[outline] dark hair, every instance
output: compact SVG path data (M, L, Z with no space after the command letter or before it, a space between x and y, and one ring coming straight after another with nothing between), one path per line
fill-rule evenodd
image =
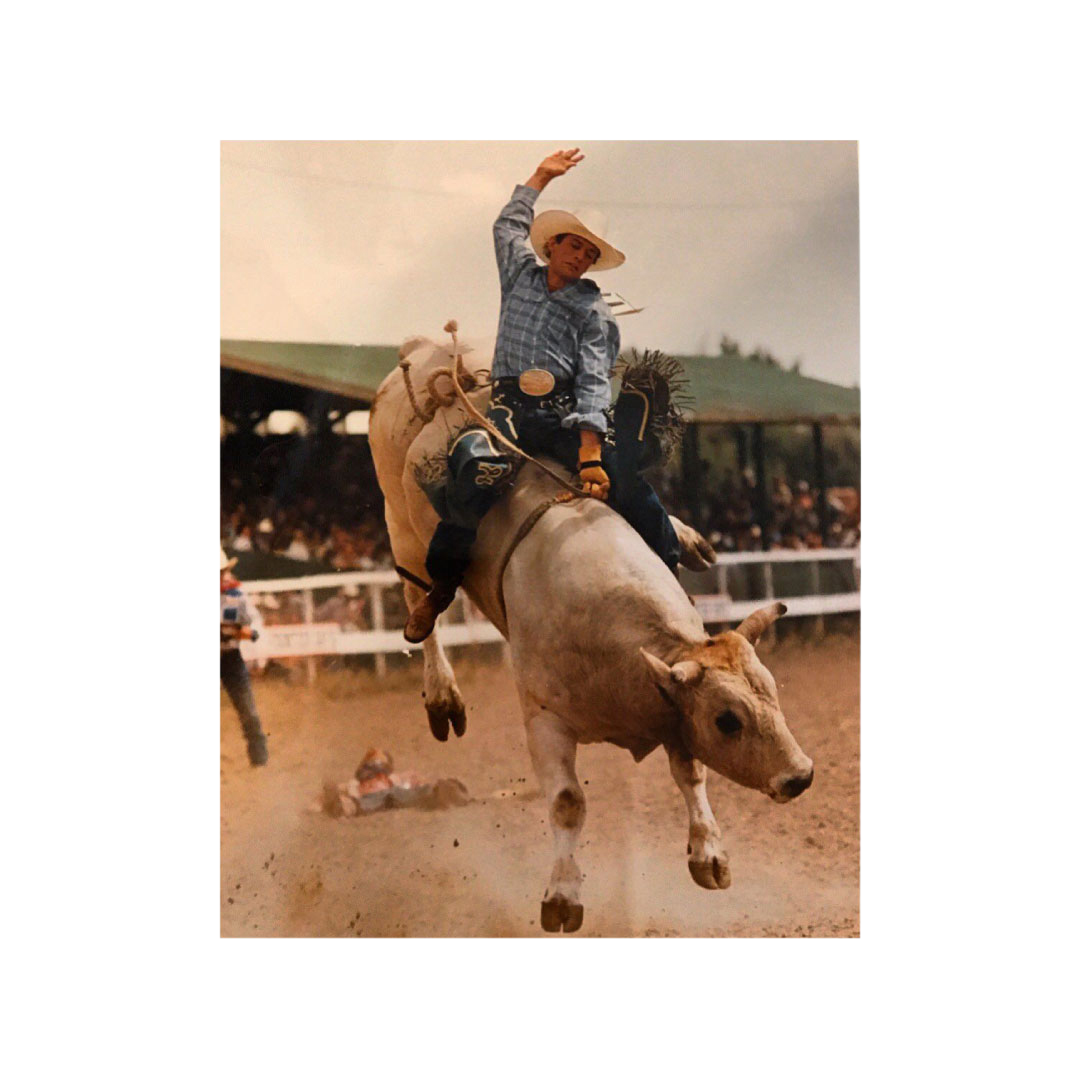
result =
M559 244L563 241L568 234L564 232L546 240L542 249L544 257L550 260L550 246L552 243Z
M552 243L559 244L571 233L564 232L546 240L543 246L543 253L545 257L550 260L550 246ZM599 258L601 253L597 247L597 257L591 261L596 262ZM584 241L593 247L597 246L588 241ZM579 238L585 240L584 236Z

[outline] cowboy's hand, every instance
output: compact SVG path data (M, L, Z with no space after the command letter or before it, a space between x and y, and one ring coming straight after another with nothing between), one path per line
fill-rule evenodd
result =
M557 151L547 157L537 168L537 172L549 179L554 177L563 175L581 161L585 156L579 153L579 147L574 149Z
M579 474L582 484L582 488L585 494L601 500L606 500L610 490L610 479L598 461L592 464L581 463Z

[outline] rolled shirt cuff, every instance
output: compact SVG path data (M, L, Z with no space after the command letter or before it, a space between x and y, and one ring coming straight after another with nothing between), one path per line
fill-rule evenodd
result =
M528 203L530 206L534 205L540 193L538 190L529 186L520 184L516 185L512 195L512 199L521 199Z
M568 414L561 422L561 426L565 428L582 428L593 431L599 434L605 434L607 430L607 420L603 413L575 413Z

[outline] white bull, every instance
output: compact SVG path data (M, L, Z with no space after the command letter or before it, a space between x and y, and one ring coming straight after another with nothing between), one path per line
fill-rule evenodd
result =
M544 930L574 932L582 925L581 874L573 856L585 817L585 795L574 771L577 744L607 741L628 749L637 761L662 744L689 812L689 869L694 881L706 889L722 889L731 885L728 857L706 795L706 767L784 803L810 786L814 767L790 733L778 703L775 682L753 649L761 633L786 609L778 603L754 613L734 631L711 636L677 580L625 520L605 504L588 498L552 505L514 547L522 522L560 489L532 465L524 465L512 489L482 520L464 589L508 640L534 769L547 799L555 849L554 867L540 911ZM370 443L385 503L392 549L398 566L423 579L426 549L438 518L413 476L419 462L439 452L469 419L459 402L440 408L426 426L414 413L400 368L384 380L371 410ZM424 643L424 696L433 733L441 739L465 733L465 705L435 631ZM402 347L421 408L426 401L425 384L434 368L451 363L448 351L420 338ZM700 563L701 539L695 531L675 521L688 563ZM490 349L466 352L465 367L472 372L489 365ZM469 398L481 413L486 407L486 391L475 391ZM410 609L422 595L417 585L405 584Z

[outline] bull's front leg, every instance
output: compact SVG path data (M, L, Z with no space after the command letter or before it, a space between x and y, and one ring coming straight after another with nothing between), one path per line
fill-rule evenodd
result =
M563 720L548 710L541 710L526 719L528 744L535 771L548 802L550 823L553 832L555 861L550 881L541 906L541 926L547 932L574 932L582 926L583 907L580 901L581 874L573 855L585 818L585 798L575 772L577 740Z
M689 840L687 848L689 870L695 882L706 889L723 889L730 886L731 880L727 854L722 845L720 831L707 798L705 766L680 748L667 746L671 773L686 803L689 816Z
M423 693L430 728L435 738L441 741L447 741L451 724L456 735L461 737L466 729L466 708L451 666L439 639L437 626L424 641L422 647L424 660ZM406 581L404 587L406 602L410 610L419 603L424 594L420 587Z

